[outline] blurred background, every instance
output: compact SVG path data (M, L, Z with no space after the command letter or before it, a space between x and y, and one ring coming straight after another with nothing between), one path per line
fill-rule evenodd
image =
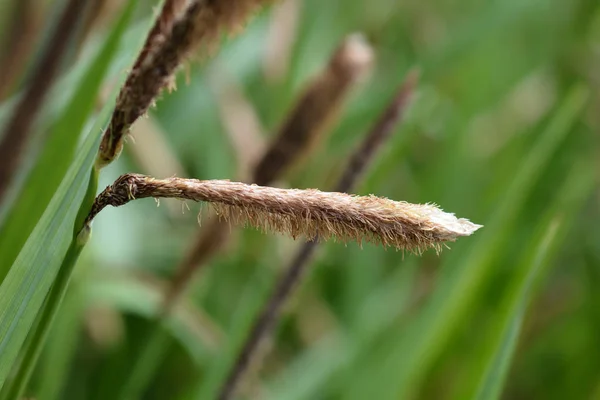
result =
M473 236L459 240L437 255L434 250L418 256L368 244L322 243L306 277L291 300L265 353L265 362L246 377L240 396L250 399L444 399L487 398L600 399L600 216L598 187L600 107L600 3L592 0L436 0L425 2L406 0L283 0L259 14L209 56L200 56L178 75L176 91L165 93L146 119L138 121L120 159L101 173L100 189L125 172L204 179L243 179L315 76L325 69L334 51L348 34L361 32L373 49L374 61L369 75L351 88L339 112L312 150L272 184L281 187L332 189L347 160L394 95L410 69L417 67L422 75L407 113L354 192L419 203L428 202L485 226ZM147 199L105 211L95 220L92 240L82 256L31 383L30 394L39 399L120 399L127 387L143 399L213 399L222 384L249 329L281 273L303 242L233 226L229 243L200 269L165 323L155 321L165 292L210 216L197 204ZM0 98L10 102L37 56L61 2L46 0L5 0L1 7ZM73 72L103 40L125 2L113 0L92 0L62 72ZM154 1L140 1L126 39L131 41L145 34L140 24L152 17ZM115 64L96 100L100 107L123 65ZM157 329L167 333L159 342L151 340Z

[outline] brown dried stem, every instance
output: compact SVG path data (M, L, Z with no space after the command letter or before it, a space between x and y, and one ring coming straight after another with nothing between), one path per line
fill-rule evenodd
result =
M303 234L308 240L335 238L342 240L367 241L419 253L430 247L439 250L444 242L471 234L480 227L465 219L460 219L432 205L418 205L372 196L355 196L344 193L324 192L313 189L283 189L219 180L201 180L177 178L157 179L137 174L124 174L98 196L87 219L88 224L106 205L121 206L132 200L150 197L157 198L176 198L210 203L222 219L243 225L249 225L263 230L283 233L295 238Z
M2 46L0 56L0 99L4 99L17 86L15 85L25 69L26 60L30 54L35 42L35 34L39 29L41 15L44 11L42 5L36 3L32 0L22 0L14 2L10 16L7 20L8 24L2 29L3 37L0 41Z
M278 178L304 154L309 153L330 129L330 127L353 86L365 76L372 64L373 54L371 48L360 34L348 35L334 52L323 72L314 78L293 108L272 142L251 173L251 181L259 185L268 185ZM165 301L165 313L182 292L194 273L217 253L226 243L229 231L228 226L218 219L214 219L201 229L199 236L178 268L175 276L172 281L172 287Z
M238 177L244 181L256 161L265 150L267 144L264 135L265 130L256 111L238 83L228 73L225 65L217 65L212 69L209 81L212 86L221 121L235 155L237 165Z
M308 267L318 245L318 241L309 241L303 245L290 264L284 271L277 283L274 291L257 318L220 392L219 399L224 400L231 399L250 367L258 368L264 355L261 351L263 345L272 334L285 303L301 280ZM377 152L389 137L402 117L412 96L418 80L418 71L411 71L387 108L376 122L361 144L351 156L347 165L335 189L341 192L349 192L356 184L375 156Z
M11 182L11 179L25 145L29 137L30 129L43 103L45 97L53 82L67 47L74 32L86 2L82 0L69 0L63 10L55 30L47 45L28 86L5 127L0 146L0 200Z
M372 62L373 56L371 48L359 33L349 36L334 53L326 69L307 88L283 125L274 141L255 168L252 181L260 185L268 184L295 162L304 154L312 149L322 137L324 132L328 131L351 87L364 76Z
M369 132L358 148L352 154L335 190L341 192L350 192L359 181L361 177L369 166L379 150L385 143L394 131L394 129L402 118L413 95L419 79L419 71L415 69L409 72L404 81L388 106Z
M298 35L298 27L301 17L301 10L302 2L299 0L283 0L279 4L273 11L271 18L266 48L266 52L263 61L263 70L265 78L270 82L274 83L279 82L286 76L292 56L291 54Z
M200 48L207 48L216 44L221 34L235 29L245 21L247 17L261 5L268 3L272 0L235 0L227 1L189 0L187 8L178 16L177 11L182 1L167 1L148 38L117 99L115 109L101 142L96 166L100 168L112 162L119 154L122 148L123 138L128 132L132 124L149 109L163 89L172 83L175 72L191 53Z

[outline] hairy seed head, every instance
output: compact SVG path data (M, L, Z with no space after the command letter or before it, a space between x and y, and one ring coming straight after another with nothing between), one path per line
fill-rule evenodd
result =
M174 178L160 180L137 174L124 174L112 185L107 187L97 198L88 218L88 222L107 205L121 206L134 199L150 197L186 199L211 203L220 217L237 224L252 226L262 230L284 233L294 238L303 235L309 240L334 238L342 240L367 241L419 253L430 247L439 250L444 242L453 241L462 236L468 236L481 227L465 219L459 219L431 204L420 205L373 196L358 196L334 192L323 192L313 189L281 189L220 180L201 180Z
M236 31L251 13L261 5L269 3L273 0L189 0L185 9L181 10L184 1L167 1L150 33L143 48L118 96L114 111L108 126L102 138L96 165L100 168L110 163L118 156L122 146L123 137L127 134L132 124L149 109L163 89L172 85L175 72L192 53L199 49L208 49L217 43L222 33Z

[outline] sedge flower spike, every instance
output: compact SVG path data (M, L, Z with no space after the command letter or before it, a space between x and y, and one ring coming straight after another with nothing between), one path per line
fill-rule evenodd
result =
M218 44L222 34L240 30L247 18L263 6L270 4L273 0L237 0L217 1L195 0L165 0L164 5L135 63L118 95L111 119L102 137L96 162L96 169L103 168L117 158L122 150L124 137L128 134L132 124L149 110L165 87L174 87L174 76L178 69L196 52L201 50L205 52Z
M266 231L273 231L296 237L304 235L307 240L336 238L343 241L352 240L359 242L366 241L418 253L430 248L440 250L443 243L453 241L462 236L469 236L481 226L443 211L432 204L414 204L373 196L359 196L335 192L324 192L313 189L282 189L221 180L202 180L175 178L157 179L137 174L124 174L98 196L87 219L88 224L106 205L121 206L132 200L150 197L157 198L176 198L210 203L221 218L236 224L247 225Z

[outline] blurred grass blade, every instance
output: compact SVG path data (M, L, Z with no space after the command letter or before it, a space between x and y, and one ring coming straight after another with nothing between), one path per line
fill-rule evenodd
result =
M558 250L566 234L582 204L590 195L594 187L594 178L589 167L589 162L585 160L578 163L566 179L564 184L557 192L559 196L550 209L542 224L534 244L528 248L523 264L516 268L515 276L499 311L497 315L497 321L491 330L492 334L488 342L488 346L482 354L485 365L475 368L475 376L468 381L479 386L475 393L470 394L467 398L488 399L496 399L500 397L502 387L507 374L527 306L531 298L534 284L543 276L543 271Z
M397 396L404 397L420 384L431 364L456 330L469 309L475 306L472 300L476 295L478 289L489 276L491 263L498 257L519 212L550 159L572 128L587 102L589 92L583 85L577 85L570 90L550 121L527 158L521 166L494 211L493 219L486 225L486 229L470 244L469 253L446 278L441 288L435 294L423 318L410 328L414 329L405 343L408 351L404 356L403 369L396 374Z
M384 365L377 366L382 372L374 380L366 377L352 381L348 391L353 398L360 398L368 394L379 394L381 398L405 398L420 386L422 380L437 357L454 334L469 310L477 305L475 298L478 290L488 279L492 262L501 255L504 243L510 233L518 213L550 160L579 117L588 99L588 91L584 85L576 85L567 94L546 127L541 133L535 145L515 174L514 178L504 190L500 190L504 195L496 205L492 219L484 222L485 229L469 243L468 253L453 253L446 260L455 263L442 270L439 286L424 310L408 328L401 340L397 340L385 361Z
M477 292L490 273L490 265L500 254L520 209L554 153L572 128L587 102L589 92L583 85L577 85L570 90L543 132L528 157L519 168L515 178L504 192L505 196L497 203L492 220L486 224L486 229L471 245L469 253L446 278L443 287L437 291L423 319L415 324L406 342L408 352L404 356L404 365L397 375L397 394L401 397L405 396L418 386L436 357L453 334L470 308L475 307L473 299Z
M221 354L217 357L208 365L206 378L199 384L197 392L194 398L201 400L205 399L210 400L217 398L218 392L237 356L239 349L242 345L257 313L269 294L269 290L273 285L273 276L265 276L265 271L257 270L253 277L249 279L244 292L239 295L239 302L236 311L232 317L232 322L227 329L229 335L223 345Z
M148 319L155 319L159 314L162 299L166 288L153 284L149 281L129 274L117 274L106 277L102 276L94 277L86 286L86 303L92 307L99 304L113 308L125 314L132 314ZM177 339L187 351L191 358L199 364L207 361L208 357L216 353L221 337L221 332L201 311L186 302L183 302L174 309L173 314L165 320L165 327L173 337Z
M357 310L356 315L348 332L338 331L331 333L291 362L269 385L269 394L268 399L279 400L297 400L315 398L327 387L331 386L332 378L341 371L355 364L361 355L369 350L380 333L388 329L409 306L416 271L415 258L410 258L386 280L384 287L380 287L365 300L361 308Z
M56 122L51 129L35 166L31 171L6 220L0 230L0 282L5 277L10 267L42 214L68 169L85 122L92 111L102 82L110 65L114 59L138 0L132 0L127 2L121 15L110 31L109 35L80 81L75 84L77 88Z
M168 333L163 325L158 325L151 331L134 363L133 367L124 384L117 393L116 400L126 400L142 398L144 391L149 385L152 379L165 357L171 347L172 341Z
M452 268L437 291L421 319L413 325L403 344L406 352L403 356L402 369L396 373L396 394L401 397L405 397L420 385L431 364L449 341L470 308L475 307L473 300L478 290L489 276L491 263L499 256L520 210L550 159L572 128L587 102L589 92L583 85L577 85L568 92L527 158L518 169L514 179L504 191L504 195L497 204L492 220L486 224L486 229L470 244L469 253Z

